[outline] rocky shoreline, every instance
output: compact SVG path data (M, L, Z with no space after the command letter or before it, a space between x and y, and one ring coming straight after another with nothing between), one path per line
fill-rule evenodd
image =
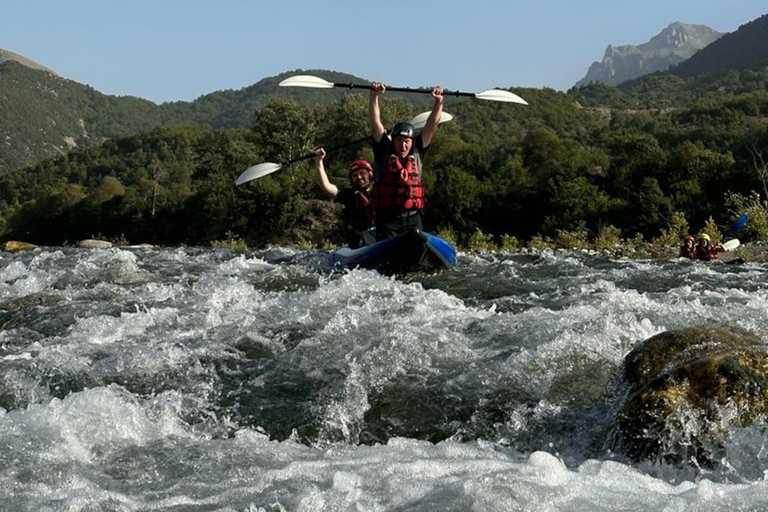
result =
M613 250L605 249L566 249L562 248L544 249L525 247L509 251L524 254L540 254L547 251L551 251L557 254L579 253L605 257L611 259L629 258L634 259L673 259L678 256L679 247L664 247L638 248L623 246ZM736 250L721 253L720 258L724 262L740 259L749 263L768 263L768 242L750 242L739 246ZM142 244L126 246L115 245L108 241L88 239L78 242L76 246L82 248L106 248L115 247L148 249L156 246L149 244ZM30 243L18 241L7 241L0 246L0 250L7 252L17 252L36 249L38 246Z

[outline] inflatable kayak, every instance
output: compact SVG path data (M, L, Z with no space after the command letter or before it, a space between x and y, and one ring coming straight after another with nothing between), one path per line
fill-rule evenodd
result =
M444 270L454 267L456 263L456 250L449 242L437 236L418 230L412 230L355 250L345 246L334 252L334 261L335 265L347 268L359 267L377 270L387 274L399 274L411 272Z

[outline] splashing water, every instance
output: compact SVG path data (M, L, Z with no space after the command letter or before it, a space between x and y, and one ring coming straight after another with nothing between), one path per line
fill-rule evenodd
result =
M765 337L768 324L768 280L765 267L749 264L738 267L683 261L610 261L587 256L531 255L462 255L457 269L442 274L389 278L372 271L331 272L323 266L326 254L277 249L243 254L207 249L93 250L51 248L0 257L0 508L10 510L617 510L759 510L767 507L765 437L759 425L733 432L718 471L630 462L601 448L596 441L607 426L616 377L624 356L637 342L669 329L715 323L738 325Z

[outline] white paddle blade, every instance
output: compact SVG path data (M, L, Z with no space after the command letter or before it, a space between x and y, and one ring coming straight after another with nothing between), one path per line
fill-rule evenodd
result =
M409 123L413 125L416 130L421 129L425 126L431 112L423 112L410 119ZM451 121L454 116L446 112L442 112L439 124Z
M727 251L732 251L739 247L741 242L737 239L732 239L722 244L724 249Z
M248 168L238 177L235 183L238 186L247 182L270 174L278 170L282 167L280 164L272 163L261 163Z
M485 100L501 102L508 102L529 105L524 99L517 95L508 91L493 89L474 94L476 98Z
M316 76L306 75L297 75L283 80L279 84L279 86L286 87L299 87L322 88L333 88L334 84Z

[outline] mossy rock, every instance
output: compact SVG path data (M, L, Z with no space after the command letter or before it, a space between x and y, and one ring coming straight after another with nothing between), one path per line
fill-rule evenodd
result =
M30 243L18 241L6 241L2 246L2 250L8 252L18 252L36 249L38 246Z
M762 341L752 333L737 327L692 327L681 330L663 332L638 344L624 359L624 379L634 387L643 386L660 375L666 368L672 365L677 361L688 358L702 352L712 354L720 350L730 350L736 347L760 345Z
M612 428L611 447L634 459L658 459L670 462L686 462L694 459L701 465L713 464L721 457L725 441L733 429L749 426L768 412L768 349L758 337L740 328L720 327L694 327L659 334L639 344L624 360L625 399L621 402Z

